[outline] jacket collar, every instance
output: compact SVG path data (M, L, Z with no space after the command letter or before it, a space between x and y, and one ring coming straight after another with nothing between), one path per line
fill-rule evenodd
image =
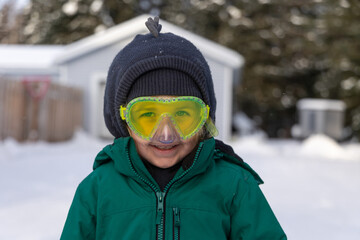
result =
M129 177L133 178L137 181L141 180L143 183L145 181L153 185L158 187L156 183L148 172L136 150L135 143L131 137L122 137L114 140L113 144L107 146L96 156L93 168L94 170L102 165L106 163L113 162L116 170L120 173ZM173 179L181 176L182 181L183 180L189 179L196 175L203 173L212 163L215 146L215 140L211 138L201 142L200 141L193 163L185 170L181 167Z

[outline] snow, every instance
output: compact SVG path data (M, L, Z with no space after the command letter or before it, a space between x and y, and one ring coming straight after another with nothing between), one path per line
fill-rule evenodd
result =
M79 9L78 2L76 1L69 1L65 3L62 8L63 11L66 15L71 16L75 15L78 11Z
M236 139L231 144L236 152L257 171L265 182L261 187L282 226L291 240L316 239L336 240L340 239L353 240L360 239L360 143L345 143L339 144L325 136L317 135L303 141L289 140L270 140L262 135L257 134ZM94 157L108 142L93 138L82 132L78 132L71 141L60 143L19 143L9 138L0 143L0 239L9 240L46 240L59 239L74 192L78 184L91 170Z

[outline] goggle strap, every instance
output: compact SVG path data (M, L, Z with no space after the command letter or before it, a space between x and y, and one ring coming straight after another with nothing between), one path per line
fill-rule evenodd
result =
M218 131L215 125L212 121L211 118L207 118L206 123L205 121L205 126L207 130L212 137L214 137L218 136Z
M120 115L122 120L126 120L125 113L126 109L127 108L121 105L120 108Z

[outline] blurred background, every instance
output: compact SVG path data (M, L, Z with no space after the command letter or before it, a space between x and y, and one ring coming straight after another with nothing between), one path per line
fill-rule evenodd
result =
M161 19L236 51L244 57L245 63L238 78L242 80L235 85L233 104L236 112L240 110L251 120L255 128L263 130L270 138L289 138L293 136L291 128L299 122L299 113L297 107L298 100L304 98L320 98L342 100L345 104L343 125L344 130L337 140L360 139L360 2L353 0L312 0L296 1L274 0L186 0L180 1L158 0L73 0L0 0L0 44L53 45L67 45L89 36L103 31L142 14L159 15ZM233 131L242 132L238 124L233 124Z
M147 32L144 23L148 16L160 15L163 32L170 31L188 38L202 51L212 70L218 104L216 124L224 141L231 144L235 152L254 168L266 183L261 188L290 240L316 239L339 240L360 240L360 1L353 0L141 0L0 0L0 239L10 240L58 240L78 183L91 172L94 157L104 146L112 141L102 118L102 102L107 70L116 53L137 34Z

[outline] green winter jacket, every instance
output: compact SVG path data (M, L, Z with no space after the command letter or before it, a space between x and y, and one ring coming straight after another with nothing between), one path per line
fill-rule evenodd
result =
M94 165L94 171L79 184L62 233L61 240L97 239L102 240L149 240L153 239L220 240L224 239L261 240L274 240L287 239L285 235L266 200L258 186L261 180L258 176L249 166L235 158L215 148L215 142L213 138L200 143L192 166L186 170L180 168L174 178L165 188L162 192L147 170L136 151L135 144L131 137L116 139L113 144L105 147L97 156Z

